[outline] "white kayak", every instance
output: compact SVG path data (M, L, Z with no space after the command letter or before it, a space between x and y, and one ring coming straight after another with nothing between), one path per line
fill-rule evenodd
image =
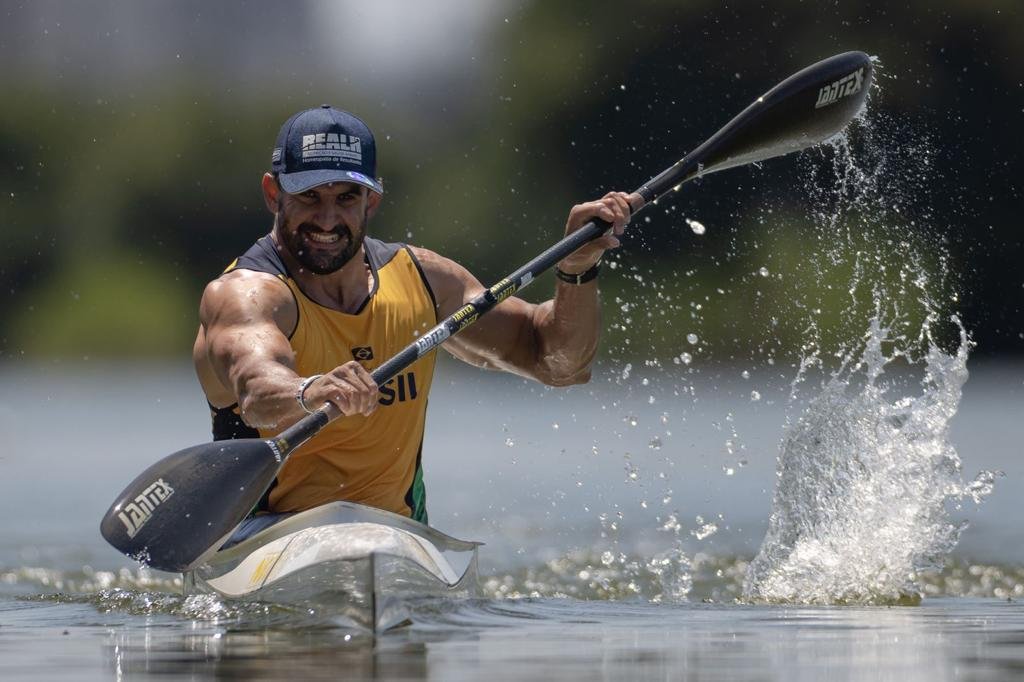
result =
M184 575L185 594L212 593L226 599L265 602L313 609L340 619L343 623L379 632L407 622L412 601L432 597L467 598L478 596L477 548L481 543L456 539L401 515L348 502L333 502L289 517L212 556L207 562Z

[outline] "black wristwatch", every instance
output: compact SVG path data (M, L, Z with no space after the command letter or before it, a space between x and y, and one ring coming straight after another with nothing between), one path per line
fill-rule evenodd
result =
M555 276L560 280L569 284L580 285L595 279L599 274L601 267L601 260L585 271L577 274L567 273L556 267L555 272Z

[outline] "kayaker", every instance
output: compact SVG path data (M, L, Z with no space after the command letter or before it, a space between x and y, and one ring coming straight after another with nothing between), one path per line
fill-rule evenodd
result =
M206 287L200 306L200 327L193 351L195 366L212 413L214 439L270 436L326 403L338 418L289 460L251 518L241 525L233 543L286 515L336 500L351 500L428 522L421 460L425 415L436 355L428 354L383 386L376 386L369 372L485 289L465 267L426 248L376 240L367 234L369 222L379 210L384 189L376 174L375 138L364 122L351 114L326 105L296 113L283 124L272 153L271 170L262 176L263 201L274 218L272 229ZM586 245L559 263L554 297L538 306L511 296L481 320L442 345L457 358L477 366L507 371L557 387L587 382L600 335L597 276L603 251L617 247L630 213L629 194L613 192L570 209L566 234L597 216L614 225L611 233Z

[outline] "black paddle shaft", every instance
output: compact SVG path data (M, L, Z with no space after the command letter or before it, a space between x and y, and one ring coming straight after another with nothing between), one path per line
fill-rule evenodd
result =
M160 570L179 571L191 569L219 547L223 538L246 516L267 489L291 452L318 433L330 420L322 407L271 439L244 439L193 446L160 460L137 477L119 496L102 520L100 533L118 550ZM758 99L694 151L635 191L643 202L633 206L634 214L667 192L700 175L805 149L839 133L862 108L872 79L871 59L862 52L848 52L816 63L785 80ZM527 285L559 261L609 230L610 224L595 219L569 235L473 299L371 373L379 386Z

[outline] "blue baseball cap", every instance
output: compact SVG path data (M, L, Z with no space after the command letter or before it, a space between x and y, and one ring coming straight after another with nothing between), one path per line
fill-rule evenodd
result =
M282 188L290 194L303 192L313 187L332 182L353 182L383 195L383 187L376 178L376 154L374 137L367 125L355 115L324 104L320 107L302 111L290 117L281 128L273 150L271 169L277 174Z

